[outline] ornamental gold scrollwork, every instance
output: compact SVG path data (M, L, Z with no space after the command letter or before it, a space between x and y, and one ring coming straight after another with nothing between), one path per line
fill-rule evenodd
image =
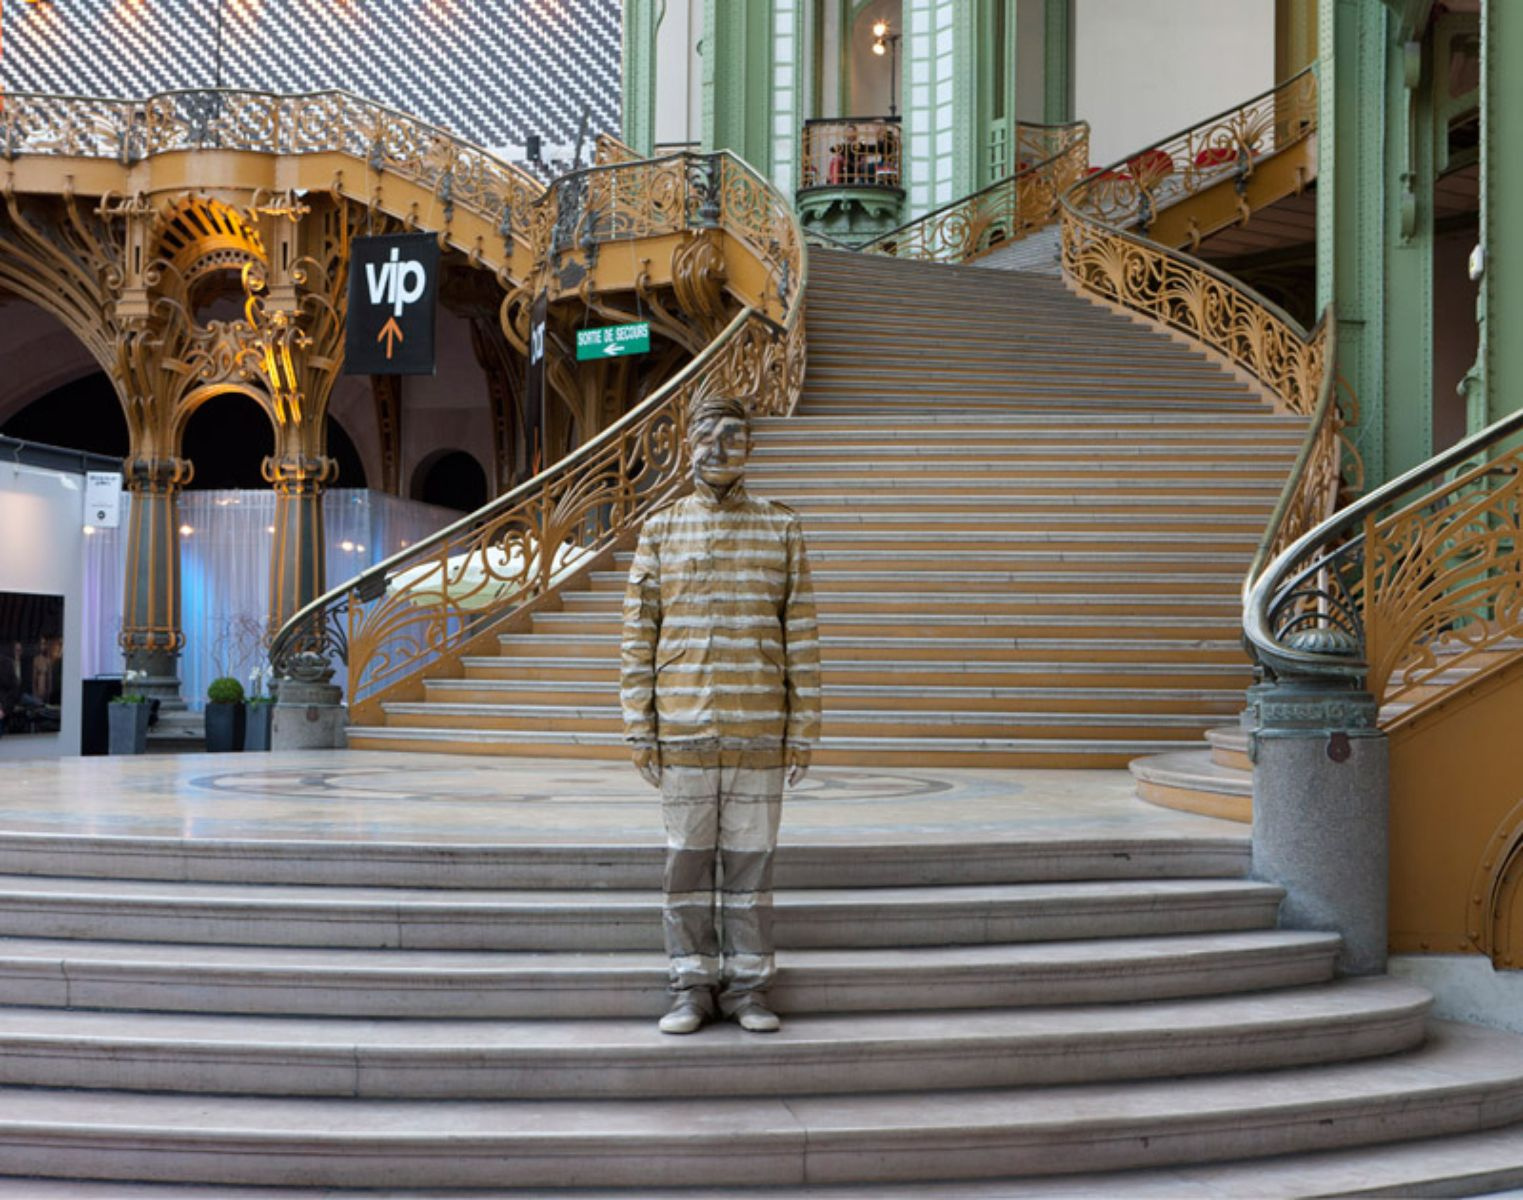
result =
M1058 218L1060 197L1088 168L1089 128L1085 121L1063 126L1018 126L1018 168L1014 174L875 238L860 248L866 252L927 261L958 263L971 261L1051 225Z

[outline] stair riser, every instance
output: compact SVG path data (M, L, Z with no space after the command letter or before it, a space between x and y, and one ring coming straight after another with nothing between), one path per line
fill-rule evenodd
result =
M666 968L653 957L647 967L534 977L495 975L488 969L455 976L437 972L404 977L360 973L271 970L256 977L188 967L112 972L84 962L25 965L0 962L0 995L5 1003L41 1007L225 1014L438 1019L641 1018L662 1012L668 1002ZM969 966L955 970L856 971L781 967L770 994L783 1012L869 1012L1116 1003L1238 993L1322 983L1332 978L1335 949L1300 950L1070 964L1051 970Z
M467 950L648 950L659 957L662 941L659 894L648 903L628 903L617 912L593 906L450 904L447 898L424 909L393 905L308 906L275 903L232 905L136 902L122 897L109 906L54 897L44 905L16 899L6 900L5 933L10 936L246 945ZM1182 902L1166 895L1118 902L1107 898L1088 903L1065 902L1060 911L1042 901L931 902L821 905L792 902L780 893L774 918L778 951L808 947L878 947L1025 942L1267 928L1273 925L1278 900L1225 894L1208 903L1192 897Z
M833 617L821 616L831 635L838 637L891 638L910 644L917 638L934 637L1009 639L1034 637L1129 638L1145 637L1165 642L1202 640L1230 641L1241 625L1217 617L1175 625L1148 625L1136 617L1082 623L1081 618L1064 618L1062 624L1053 624L1049 613L1028 622L993 623L917 624L912 619L902 624L856 622L840 612ZM577 634L602 636L623 635L623 622L618 617L602 619L590 614L558 614L535 617L534 634L556 635ZM504 635L499 641L506 650L520 643L523 635Z
M786 1042L730 1044L723 1049L658 1041L638 1049L507 1049L462 1045L414 1050L380 1043L319 1049L308 1047L208 1046L193 1042L75 1041L69 1045L0 1034L0 1084L207 1093L449 1099L562 1099L732 1095L738 1077L752 1096L898 1091L909 1077L921 1088L1023 1087L1288 1067L1333 1059L1357 1059L1407 1050L1422 1040L1424 1008L1342 1021L1324 1019L1281 1030L1271 1022L1194 1033L1175 1029L1110 1037L941 1039L936 1041L826 1042L795 1047Z
M822 707L827 715L843 709L914 713L1000 712L1005 713L1056 712L1110 714L1137 712L1144 704L1147 712L1166 715L1207 714L1229 719L1241 711L1244 697L1239 693L1226 692L1220 700L1212 701L1153 698L1108 700L1082 695L1067 698L1056 694L1026 700L991 697L947 697L932 691L905 689L900 695L836 697L827 686ZM582 706L618 702L617 686L608 685L579 690L568 688L551 691L511 690L500 691L457 686L427 688L427 699L443 703L468 704L544 705L548 709L558 705Z
M1001 721L977 721L964 717L954 722L925 716L899 721L855 722L839 717L827 720L826 733L831 736L933 739L937 737L1045 739L1069 738L1134 740L1178 740L1182 745L1198 743L1215 722L1214 714L1203 714L1195 724L1181 727L1162 727L1141 721L1126 725L1105 725L1097 723L1050 724L1013 719ZM486 711L463 715L429 711L425 708L409 708L405 713L388 713L388 721L409 728L559 732L585 731L620 735L624 729L618 717L603 718L559 716L551 707L536 715L498 716Z
M1016 678L1021 685L1034 687L1219 688L1247 688L1253 679L1247 662L1209 673L1186 664L1158 673L1129 672L1124 665L1075 669L1061 673L1034 667L1017 674L978 670L975 666L965 670L929 671L906 676L901 669L904 664L889 662L878 668L826 667L823 686L827 692L834 683L871 685L1009 687ZM618 662L588 658L583 665L542 665L530 657L465 668L466 679L551 680L617 682Z
M1087 1122L976 1125L950 1136L910 1125L880 1130L844 1128L831 1117L831 1101L758 1102L753 1130L679 1128L666 1139L617 1135L549 1136L534 1130L488 1136L414 1134L401 1147L394 1135L360 1134L342 1140L302 1131L274 1137L218 1130L0 1125L0 1148L8 1171L20 1175L233 1185L361 1187L631 1187L644 1188L826 1185L999 1178L1162 1167L1178 1163L1222 1161L1443 1136L1506 1124L1523 1116L1523 1083L1507 1080L1425 1087L1419 1092L1288 1105L1260 1114L1235 1108L1217 1115L1155 1113L1127 1115L1099 1129Z
M1021 663L1036 662L1101 664L1198 662L1247 665L1241 648L1204 649L1164 646L1125 651L1103 647L1067 650L1038 645L1025 648L984 644L955 649L940 647L921 647L908 640L880 646L822 647L821 656L827 667L834 660L921 662L974 661L988 663ZM607 647L574 643L546 645L544 640L519 639L503 649L503 658L513 660L552 657L581 657L606 660L615 659L617 651Z
M851 614L890 616L901 615L912 621L919 614L945 615L966 613L1014 617L1052 614L1055 604L1070 603L1066 598L1046 603L1036 600L1025 602L1001 602L993 597L965 603L963 597L949 593L921 601L913 593L897 599L867 600L850 593L827 592L817 587L816 594L821 620L833 625L837 619L847 619ZM1154 611L1179 616L1195 616L1212 622L1231 618L1235 607L1231 602L1219 603L1182 596L1165 604L1141 606L1118 599L1077 605L1071 611L1084 616L1127 616ZM623 589L611 589L565 596L565 612L597 614L621 620Z
M934 576L885 578L865 568L855 571L832 571L827 578L816 565L814 577L816 596L836 597L845 605L853 593L866 590L933 596L943 593L1001 595L1017 589L1025 593L1070 593L1081 576L1068 571L1060 578L1031 578L998 571L985 572L983 578L938 579ZM1187 578L1155 572L1149 577L1134 577L1119 581L1101 576L1090 581L1095 594L1124 597L1132 594L1215 598L1235 596L1241 589L1241 577L1191 572ZM593 578L591 590L624 592L628 581L625 574L609 573Z

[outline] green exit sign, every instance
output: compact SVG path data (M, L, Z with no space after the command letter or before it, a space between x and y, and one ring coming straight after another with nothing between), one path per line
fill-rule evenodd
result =
M585 329L577 331L577 361L583 361L647 353L650 348L650 332L649 321Z

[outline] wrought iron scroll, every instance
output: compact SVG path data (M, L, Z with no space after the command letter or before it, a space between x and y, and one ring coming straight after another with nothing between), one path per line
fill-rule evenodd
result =
M1399 720L1409 720L1437 698L1437 685L1476 679L1518 651L1523 625L1523 411L1511 415L1344 509L1289 545L1255 582L1245 604L1245 632L1252 652L1267 673L1363 677L1365 689L1384 705L1399 705ZM1329 653L1319 647L1347 647L1355 653Z
M1317 76L1309 69L1280 87L1081 179L1062 196L1062 261L1065 275L1080 289L1103 301L1135 312L1206 345L1262 383L1283 410L1310 416L1314 411L1324 371L1327 347L1282 310L1244 284L1189 255L1148 240L1146 230L1158 211L1227 178L1245 180L1261 157L1310 136L1316 129Z
M1015 174L883 234L859 247L862 251L912 259L951 263L968 262L1050 225L1058 218L1062 194L1083 175L1088 166L1089 126L1083 121L1060 126L1019 125L1017 142L1018 164Z

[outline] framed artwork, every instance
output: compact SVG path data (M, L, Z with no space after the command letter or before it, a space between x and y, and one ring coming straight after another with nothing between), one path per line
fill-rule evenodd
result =
M0 728L5 736L59 733L61 725L63 690L64 634L64 596L0 591Z

